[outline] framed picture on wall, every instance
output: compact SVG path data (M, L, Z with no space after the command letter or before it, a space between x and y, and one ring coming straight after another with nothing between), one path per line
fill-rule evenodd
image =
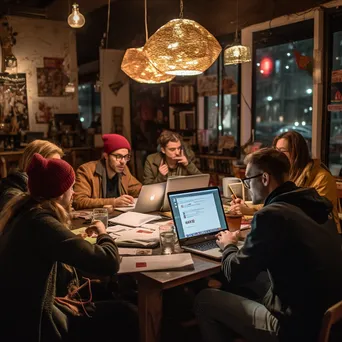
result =
M65 74L62 69L58 68L37 68L37 81L38 97L59 97L66 96L65 88L69 81L69 78Z
M13 132L18 129L27 130L29 129L28 116L27 91L26 80L26 74L24 73L15 74L1 73L0 76L0 124L8 124L9 129Z

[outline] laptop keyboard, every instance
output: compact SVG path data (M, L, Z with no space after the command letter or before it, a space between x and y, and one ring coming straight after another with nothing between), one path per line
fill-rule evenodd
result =
M218 248L217 243L216 245L216 240L210 240L208 241L207 241L191 245L191 248L202 251L206 251L214 248Z

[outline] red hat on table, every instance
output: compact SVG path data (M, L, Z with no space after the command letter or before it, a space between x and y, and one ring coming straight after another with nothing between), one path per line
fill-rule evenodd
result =
M117 134L104 134L102 137L104 144L104 151L108 154L119 149L125 148L126 149L131 150L131 148L130 144L126 138L121 135Z
M27 170L28 178L28 187L31 195L35 197L41 197L48 199L57 198L63 194L74 184L75 178L75 174L73 168L66 161L59 159L46 159L39 154L35 153L30 164L29 165Z

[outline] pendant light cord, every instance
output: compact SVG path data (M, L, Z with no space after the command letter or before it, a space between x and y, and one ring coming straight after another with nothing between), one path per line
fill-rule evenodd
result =
M180 0L180 12L179 16L182 20L183 18L183 0Z
M144 4L145 18L145 37L147 43L149 37L148 28L148 20L147 5L147 0L144 0Z
M238 42L238 37L239 21L239 0L236 0L236 26L235 37L235 41Z
M111 0L108 0L108 6L107 17L107 21L106 38L106 49L108 49L109 32L110 30L110 21L111 5Z

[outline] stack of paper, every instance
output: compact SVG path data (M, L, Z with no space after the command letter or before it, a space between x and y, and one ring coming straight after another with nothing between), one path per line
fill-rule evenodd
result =
M190 253L179 253L181 254L163 255L141 256L131 257L123 257L120 265L120 269L118 273L126 273L141 272L157 270L194 270L194 265L193 260Z
M163 217L156 215L151 215L134 212L127 212L120 215L109 220L110 222L123 225L134 227L138 227L146 223L156 220L159 220Z

